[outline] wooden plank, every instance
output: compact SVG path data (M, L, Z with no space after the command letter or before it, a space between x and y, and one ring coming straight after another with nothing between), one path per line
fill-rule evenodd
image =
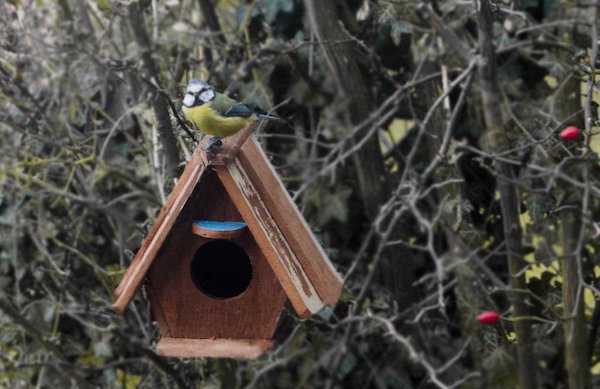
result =
M205 170L205 166L202 161L202 151L199 146L195 151L170 195L166 203L162 208L157 219L149 232L137 254L114 293L114 302L111 308L119 314L123 314L155 258L176 219L199 180Z
M296 256L289 246L275 221L241 165L237 160L228 165L215 167L217 174L235 205L247 224L253 236L269 262L282 287L296 311L302 317L307 317L321 310L324 305L307 274L305 273Z
M187 358L200 357L223 358L248 359L256 359L272 347L274 341L266 339L197 339L175 338L161 338L157 345L157 353L162 356L169 357L178 357Z
M302 267L309 277L322 300L327 304L332 305L337 304L344 283L313 234L310 228L286 190L278 175L274 170L267 157L255 140L251 137L243 146L238 156L238 160L251 180L265 205L274 219L300 262Z

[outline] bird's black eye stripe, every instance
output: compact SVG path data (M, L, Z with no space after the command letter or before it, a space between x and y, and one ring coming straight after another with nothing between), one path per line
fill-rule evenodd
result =
M197 92L189 92L194 96L198 96L203 93L210 90L212 88L204 88L199 91Z

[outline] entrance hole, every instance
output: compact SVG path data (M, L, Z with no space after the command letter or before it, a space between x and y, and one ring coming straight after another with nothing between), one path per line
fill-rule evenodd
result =
M190 271L192 280L195 286L203 293L210 297L220 299L225 299L235 297L241 295L249 287L252 277L252 267L250 259L242 247L228 240L220 239L210 241L199 248L192 259Z

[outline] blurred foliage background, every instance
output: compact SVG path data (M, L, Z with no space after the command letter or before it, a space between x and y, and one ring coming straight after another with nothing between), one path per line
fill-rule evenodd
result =
M515 388L585 388L600 383L600 356L597 352L600 213L598 95L595 83L597 60L597 8L594 1L566 0L427 1L377 0L0 0L0 386L10 388L50 387L315 388ZM170 107L179 108L183 89L190 78L201 78L236 98L275 111L293 124L271 124L257 135L293 197L346 282L339 305L303 322L289 311L281 318L277 349L256 361L163 359L152 351L158 336L144 293L140 293L123 318L110 311L112 293L195 146L178 124ZM503 148L498 149L486 112L485 65L484 12L490 10L501 118ZM494 326L481 325L475 318L483 310L499 311L503 319ZM570 124L583 131L578 140L566 142L557 135ZM507 185L518 193L511 206L501 189Z

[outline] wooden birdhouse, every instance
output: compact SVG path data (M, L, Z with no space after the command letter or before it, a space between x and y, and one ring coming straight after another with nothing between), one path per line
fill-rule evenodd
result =
M285 189L266 156L253 138L247 138L249 132L224 139L223 150L235 154L230 163L210 161L202 146L198 146L123 278L114 293L113 309L122 315L141 284L145 283L154 320L158 323L161 337L156 351L163 356L256 358L270 348L279 317L288 298L299 317L305 318L320 311L325 305L334 305L338 300L342 286L342 281Z

